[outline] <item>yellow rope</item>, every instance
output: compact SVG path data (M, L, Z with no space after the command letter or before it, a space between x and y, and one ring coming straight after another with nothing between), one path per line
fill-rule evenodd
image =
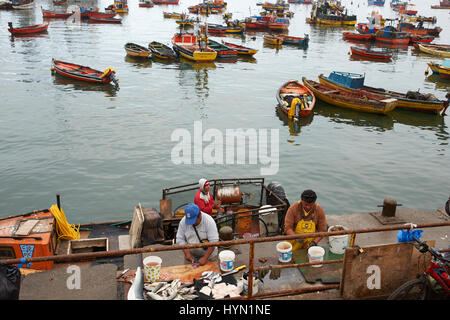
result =
M60 210L57 205L52 205L51 209L50 207L50 212L52 213L55 218L56 222L56 229L58 237L58 239L72 240L81 238L80 237L79 228L74 225L69 224L66 219L65 215L62 209Z

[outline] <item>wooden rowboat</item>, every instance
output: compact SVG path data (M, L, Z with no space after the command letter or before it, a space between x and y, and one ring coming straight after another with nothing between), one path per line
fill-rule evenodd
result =
M450 49L444 47L440 47L430 46L422 44L419 43L418 46L420 51L433 55L438 56L449 58L450 58Z
M164 18L181 19L184 14L180 13L172 12L173 13L167 12L163 12L163 16Z
M377 50L362 48L360 48L352 46L351 49L352 54L354 54L362 56L369 58L381 60L386 60L391 59L392 55L393 55L392 52L384 50Z
M334 71L330 73L329 77L327 77L322 74L319 75L319 82L322 84L327 85L340 90L345 90L350 92L357 91L362 91L383 96L386 98L393 98L397 99L397 108L407 109L413 111L437 114L444 108L443 101L436 99L426 100L426 95L421 94L418 92L413 92L401 93L387 90L380 88L376 88L364 85L365 76L361 74Z
M238 55L243 55L252 56L258 52L258 50L256 49L251 48L239 45L233 43L227 42L222 41L222 43L226 45L231 48L235 49L238 53Z
M8 22L9 29L7 30L13 35L26 35L38 33L46 32L48 28L49 24L48 22L42 24L34 25L18 28L13 28L12 22Z
M128 55L130 56L142 58L147 58L151 55L151 51L148 49L144 47L134 43L126 43L124 46L124 48Z
M89 22L98 23L106 23L121 24L122 22L122 20L117 18L109 17L99 17L89 16Z
M397 99L391 98L387 98L383 96L366 92L356 90L351 92L307 79L303 76L302 80L305 86L313 92L316 98L335 106L363 112L385 115L394 109L397 104Z
M105 18L111 18L115 16L116 14L115 12L107 13L105 12L89 11L85 13L88 17Z
M110 67L106 68L104 72L97 70L93 69L89 67L67 62L52 59L52 68L51 70L62 76L77 80L93 83L104 84L112 82L118 85L118 81L115 77L115 70Z
M281 34L277 36L281 37L283 40L283 44L287 44L301 46L307 46L309 42L309 35L305 35L305 37L300 37L285 35Z
M237 59L238 54L237 50L226 45L222 43L216 41L212 39L208 39L208 46L217 52L217 58Z
M41 9L43 16L43 18L53 18L57 19L61 18L62 19L66 19L72 15L73 13L74 12L67 13L69 12L58 13L60 12L55 12L48 10L43 9L41 5Z
M279 37L280 36L267 34L263 36L264 42L265 43L271 45L277 46L281 46L283 43L283 38Z
M290 80L281 86L278 91L277 96L277 100L280 107L283 112L287 114L289 119L295 118L296 119L302 118L308 116L312 111L314 107L316 100L314 95L312 91L305 86L299 82L295 80Z
M444 61L442 63L430 62L427 63L431 70L432 70L433 74L435 74L439 75L440 78L445 79L450 79L450 59L446 58L448 59L444 59Z
M15 2L12 4L12 8L18 10L26 10L33 9L35 4L34 1L34 0L27 0L23 1Z
M173 49L166 45L159 42L153 41L148 46L149 49L152 53L152 57L155 57L160 59L169 60L173 60L177 58L177 54L173 51Z
M63 6L68 5L68 1L66 0L57 1L53 0L53 4L56 5Z
M366 34L355 32L341 31L342 33L343 39L350 40L368 41L372 40L373 36L373 34L367 33Z

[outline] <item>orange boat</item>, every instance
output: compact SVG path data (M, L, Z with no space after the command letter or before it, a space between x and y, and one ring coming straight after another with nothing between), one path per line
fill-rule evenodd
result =
M308 116L312 111L314 107L316 100L314 95L312 91L305 86L299 82L295 80L290 80L280 87L278 91L277 98L278 103L282 111L288 115L289 119L295 118L296 119L302 118Z

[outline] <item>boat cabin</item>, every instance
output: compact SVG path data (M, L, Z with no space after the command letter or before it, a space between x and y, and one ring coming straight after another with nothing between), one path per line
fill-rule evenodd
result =
M52 256L55 254L57 241L55 227L55 219L49 210L43 210L0 219L0 259L12 259L29 258L39 256ZM32 268L40 270L50 270L53 266L53 261L34 262Z
M363 87L364 86L364 82L365 76L361 74L345 72L336 71L332 71L329 76L328 79L331 81L351 89L358 89Z

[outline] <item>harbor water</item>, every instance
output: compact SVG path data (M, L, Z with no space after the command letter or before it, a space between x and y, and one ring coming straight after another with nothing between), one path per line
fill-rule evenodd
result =
M311 5L291 4L290 9L294 14L289 29L289 35L310 37L309 47L301 48L284 45L278 49L263 45L263 32L246 32L243 36L213 37L260 50L253 58L240 58L235 62L192 63L188 61L165 63L149 60L140 61L127 56L123 46L129 41L145 46L153 40L169 44L178 26L173 19L164 19L163 12L187 12L187 7L201 2L197 0L181 0L179 5L156 5L152 8L139 8L137 0L129 0L129 13L122 16L122 24L68 23L64 20L51 20L47 33L30 37L12 37L7 30L8 21L17 27L42 23L41 5L45 10L54 8L51 0L37 0L34 10L0 11L0 217L48 208L56 202L55 194L61 194L63 208L70 223L79 223L130 219L135 205L158 208L163 188L197 182L201 178L264 177L266 182L277 181L284 187L292 204L304 189L313 189L327 214L379 211L384 198L393 197L405 208L432 210L443 206L450 195L449 117L396 109L388 116L360 113L318 102L311 116L294 123L277 110L276 92L288 80L305 78L316 80L319 74L327 75L332 71L344 71L365 74L365 85L401 92L416 90L444 99L450 85L435 76L425 75L428 61L442 62L440 58L417 52L410 46L394 47L392 61L379 62L353 58L349 53L352 43L342 39L341 28L309 25L305 21L310 15ZM203 135L209 128L225 136L226 130L241 129L276 135L276 145L269 144L270 151L278 150L278 165L268 175L261 170L270 166L259 157L255 163L246 155L244 161L224 161L212 164L205 161L195 162L196 151L192 148L192 163L177 163L173 153L178 144L177 132L189 132L194 146L195 132L201 126ZM113 67L120 84L118 88L108 85L91 85L65 79L50 72L52 58L92 67L99 70ZM434 43L450 44L448 10L432 10L429 1L412 0L421 16L437 16L437 23L443 30ZM359 22L365 22L372 11L378 11L385 19L398 17L387 1L384 7L368 6L367 1L342 1L349 13L357 14ZM261 9L255 0L228 0L227 12L233 13L232 20L259 14ZM113 1L78 1L69 3L98 8L102 11ZM223 23L221 14L201 18L212 23ZM248 145L249 154L256 145ZM204 140L203 149L210 144Z

